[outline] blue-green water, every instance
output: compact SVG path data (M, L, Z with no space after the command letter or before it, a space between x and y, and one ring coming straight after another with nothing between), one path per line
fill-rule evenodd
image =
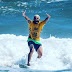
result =
M0 0L0 72L72 72L72 0ZM32 21L35 14L39 14L41 19L39 20L44 20L47 16L46 17L46 13L49 13L51 16L50 20L47 22L43 29L41 33L41 41L43 48L43 56L41 60L42 61L36 60L37 55L35 52L34 54L32 58L33 58L31 64L32 64L31 68L27 69L23 69L19 68L17 62L22 62L21 59L23 56L28 54L27 39L29 32L29 30L27 22L22 15L22 12L26 10L26 14ZM35 61L34 63L32 62Z
M55 71L51 70L34 70L22 68L21 69L19 68L4 68L4 69L3 71L3 67L0 71L1 72L72 72L72 70L71 69L59 70L53 70Z
M26 15L32 20L33 20L33 16L36 14L39 14L41 18L41 20L43 20L47 17L46 14L47 13L49 13L51 15L51 19L46 24L44 27L42 32L41 35L42 38L47 38L51 35L50 34L53 36L63 38L72 38L72 1L70 0L64 1L56 0L58 1L54 0L39 0L41 1L35 0L19 0L21 1L17 0L19 1L14 0L16 1L12 0L13 1L6 0L2 0L0 3L0 34L10 34L21 35L28 36L29 33L28 29L28 25L26 21L22 15L22 13L25 9L26 11Z

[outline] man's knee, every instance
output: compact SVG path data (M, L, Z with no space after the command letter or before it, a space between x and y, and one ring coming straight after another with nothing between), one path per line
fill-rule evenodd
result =
M34 52L34 48L33 47L31 52L33 53Z
M37 51L38 55L38 58L41 58L42 54L42 47L41 45Z
M34 47L32 43L30 46L30 52L34 53L32 52L34 52Z
M30 46L30 48L31 50L34 46L32 43Z

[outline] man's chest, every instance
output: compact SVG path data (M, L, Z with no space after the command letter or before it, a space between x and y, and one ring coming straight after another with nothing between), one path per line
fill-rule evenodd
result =
M38 32L40 31L40 25L32 25L29 27L31 31Z

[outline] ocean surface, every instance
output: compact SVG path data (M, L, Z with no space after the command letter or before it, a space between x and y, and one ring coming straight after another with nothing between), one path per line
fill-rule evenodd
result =
M0 0L0 72L72 72L72 0ZM50 14L51 16L50 20L44 26L40 36L40 40L42 44L43 50L43 55L41 59L37 59L37 54L35 50L34 52L31 61L31 66L28 68L21 68L20 69L19 64L26 64L27 62L27 57L29 50L27 43L27 39L29 34L29 28L27 22L22 15L23 11L25 11L26 9L26 14L32 21L35 14L39 14L41 19L40 19L41 21L45 19L47 17L46 13Z

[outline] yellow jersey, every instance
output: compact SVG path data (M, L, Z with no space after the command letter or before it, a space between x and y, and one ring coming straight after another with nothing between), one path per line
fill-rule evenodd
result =
M43 21L39 21L39 23L38 24L34 24L32 20L30 24L29 22L29 38L35 40L40 40L40 34L42 30L44 25L45 25L45 22Z

